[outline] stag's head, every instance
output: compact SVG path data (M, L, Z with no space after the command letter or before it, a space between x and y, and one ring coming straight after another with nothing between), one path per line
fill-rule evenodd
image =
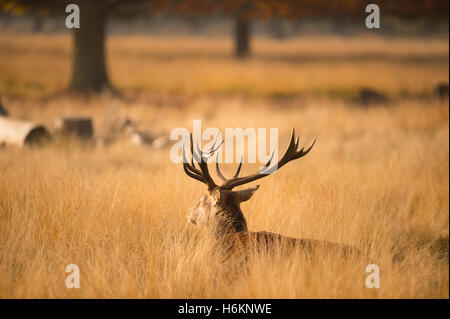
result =
M203 226L212 226L221 233L228 231L238 232L247 230L247 224L240 208L240 203L249 200L253 194L259 187L259 185L245 189L239 190L232 190L236 187L255 181L268 175L275 170L272 162L274 154L274 149L272 152L269 160L257 173L243 177L238 177L243 163L243 158L242 158L233 177L229 180L221 173L217 158L216 159L216 171L222 183L218 186L212 178L209 173L207 162L210 157L219 149L223 141L217 143L218 133L209 151L205 153L197 145L194 151L192 133L190 137L191 163L187 160L184 148L183 149L183 165L185 173L190 177L208 185L208 193L201 197L200 201L193 207L187 210L187 218L190 223ZM299 139L293 128L291 139L287 149L275 167L278 169L290 161L300 158L308 154L314 145L315 139L307 149L302 148L298 149ZM198 163L198 167L194 164Z

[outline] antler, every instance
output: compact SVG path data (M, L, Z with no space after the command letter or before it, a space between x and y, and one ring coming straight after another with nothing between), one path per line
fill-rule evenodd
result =
M271 166L274 154L274 148L268 161L259 171L260 172L244 177L237 178L239 173L242 165L242 158L237 170L232 179L227 180L220 171L219 166L216 159L216 168L217 172L223 183L220 187L223 189L227 189L230 190L237 186L249 183L269 175L272 170ZM289 162L307 155L315 144L316 138L314 138L312 142L308 148L304 151L304 147L298 150L299 136L295 134L295 129L292 129L292 133L291 138L289 145L284 154L278 162L276 167L276 171Z
M271 166L274 155L274 148L272 151L268 161L257 173L244 177L238 177L243 163L243 156L241 159L235 174L231 179L227 179L220 171L218 161L218 153L216 157L216 170L218 175L222 182L219 188L230 190L237 186L249 183L269 175L274 168L277 170L292 160L298 159L308 154L313 147L316 141L315 137L309 147L305 151L303 147L298 150L299 136L295 134L295 129L292 129L292 133L290 142L284 154L278 162L276 167ZM208 153L203 153L197 144L196 147L196 152L194 152L192 134L190 134L190 145L192 158L190 163L187 161L184 146L182 146L183 160L183 166L184 170L188 176L208 185L208 189L212 190L217 187L209 173L207 163L208 158L212 156L219 148L223 142L223 139L216 148L215 146L220 132L218 132ZM194 158L200 168L199 170L194 163Z
M194 152L192 132L190 135L190 141L191 159L191 163L189 163L186 157L184 146L182 146L183 162L183 167L186 174L191 177L207 185L209 190L212 190L217 187L217 186L212 178L209 173L207 162L208 158L216 152L223 142L223 139L215 149L214 147L220 132L218 132L210 149L208 153L203 153L197 143L196 152ZM198 163L199 169L195 166L194 159Z

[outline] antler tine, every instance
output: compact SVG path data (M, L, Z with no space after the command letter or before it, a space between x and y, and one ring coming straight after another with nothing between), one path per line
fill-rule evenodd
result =
M292 130L291 139L289 144L286 150L280 160L279 160L277 169L284 165L286 163L293 159L297 153L298 135L296 139L295 129L293 128Z
M311 150L315 144L316 141L316 137L314 137L313 140L308 148L304 151L302 151L302 156L304 156L308 154Z
M294 149L297 149L298 148L299 138L299 134L296 134L295 144Z
M196 169L194 165L190 165L186 157L186 155L184 145L182 145L183 166L185 173L189 176L204 183L206 183L202 176L200 171Z
M193 137L191 132L190 137L191 154L192 154L191 164L187 161L183 144L182 148L183 156L183 166L185 173L189 176L206 184L207 184L209 190L213 190L217 186L211 176L210 176L207 164L207 158L213 154L213 152L210 152L207 157L204 157L202 152L197 143L196 142L196 146L197 150L194 152ZM199 164L200 170L195 167L194 159Z
M190 134L190 148L192 157L191 162L194 167L195 167L194 160L194 158L196 162L199 163L201 162L201 158L202 156L201 151L198 155L197 153L199 152L194 152L193 137L191 132ZM198 157L199 155L200 153L200 158Z
M223 138L222 140L216 148L214 148L215 144L216 146L217 140L220 134L220 130L218 130L213 142L211 145L209 153L214 153L219 149L223 142Z
M200 161L198 164L202 173L203 177L207 183L209 190L212 190L217 187L217 186L214 181L210 175L207 163L208 158L214 154L212 152L208 153L206 157L204 156L202 151L199 146L197 142L196 144L197 151L200 155Z
M296 137L295 128L292 129L292 130L290 142L288 148L288 150L291 150L296 148Z
M244 157L242 154L240 162L236 171L234 175L233 174L233 178L237 178L240 172L243 162Z
M295 133L295 129L292 129L291 139L287 148L280 160L278 162L276 168L277 170L287 163L291 161L299 158L304 156L308 154L315 144L316 140L315 137L309 147L305 151L303 147L298 150L299 140L299 136ZM239 178L235 177L229 180L220 187L230 190L235 187L241 185L251 182L264 177L268 175L272 171L268 168L271 167L275 149L273 149L269 160L262 169L260 169L258 173L244 177Z
M217 141L217 138L216 138L210 149L210 155L208 156L211 156L220 148L224 141L223 138L220 142L216 147L214 150L214 147Z
M200 170L196 168L194 161L194 158L198 159L198 157L196 153L195 153L193 149L193 145L192 134L191 134L190 138L190 142L191 160L191 164L189 164L189 162L186 158L185 150L184 148L184 144L182 145L183 155L183 163L186 164L188 169L194 173L201 176L202 174Z
M219 166L219 153L217 153L216 158L216 163L215 163L217 175L218 175L222 182L222 183L226 183L228 181L225 177L221 172Z
M273 146L271 153L271 154L268 161L266 163L261 170L262 171L266 169L271 165L275 152L275 148Z
M219 166L218 155L220 154L217 154L216 159L216 169L217 173L223 184L224 184L229 181L228 180L222 173L220 170ZM237 178L240 172L243 163L243 159L244 157L242 154L240 162L234 175L233 174L233 178Z
M223 142L223 138L220 143L216 146L218 137L220 133L220 131L218 131L210 148L208 152L206 152L206 153L202 151L198 143L196 143L196 150L202 160L208 159L210 157L220 148ZM192 133L191 136L191 143L193 143L192 140ZM196 161L200 162L200 160L198 160Z

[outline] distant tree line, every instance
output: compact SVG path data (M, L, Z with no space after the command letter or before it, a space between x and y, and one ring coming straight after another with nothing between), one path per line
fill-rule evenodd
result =
M172 12L182 16L226 15L234 20L234 55L238 58L245 58L251 54L251 29L252 21L259 19L270 19L274 17L295 20L307 18L331 18L337 20L357 20L364 21L365 14L365 7L370 3L379 4L383 16L395 16L406 19L433 19L448 18L449 0L425 0L421 1L403 0L380 0L376 1L350 0L94 0L0 0L0 11L12 12L18 15L25 12L39 16L53 14L64 15L66 6L70 3L78 4L80 11L80 28L72 29L73 37L72 71L69 89L78 92L98 92L111 87L105 62L105 31L107 19L112 16L132 17L160 12Z

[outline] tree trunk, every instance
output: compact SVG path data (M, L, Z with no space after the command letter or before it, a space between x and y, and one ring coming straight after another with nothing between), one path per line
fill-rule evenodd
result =
M250 22L247 18L242 15L237 15L235 19L235 56L238 58L244 58L248 56L250 52Z
M37 33L42 32L44 25L44 17L40 15L37 15L33 17L33 21L32 32Z
M80 13L80 28L74 28L72 75L70 89L74 91L85 92L99 92L110 86L105 63L105 44L106 10L102 10L94 1L79 1Z

